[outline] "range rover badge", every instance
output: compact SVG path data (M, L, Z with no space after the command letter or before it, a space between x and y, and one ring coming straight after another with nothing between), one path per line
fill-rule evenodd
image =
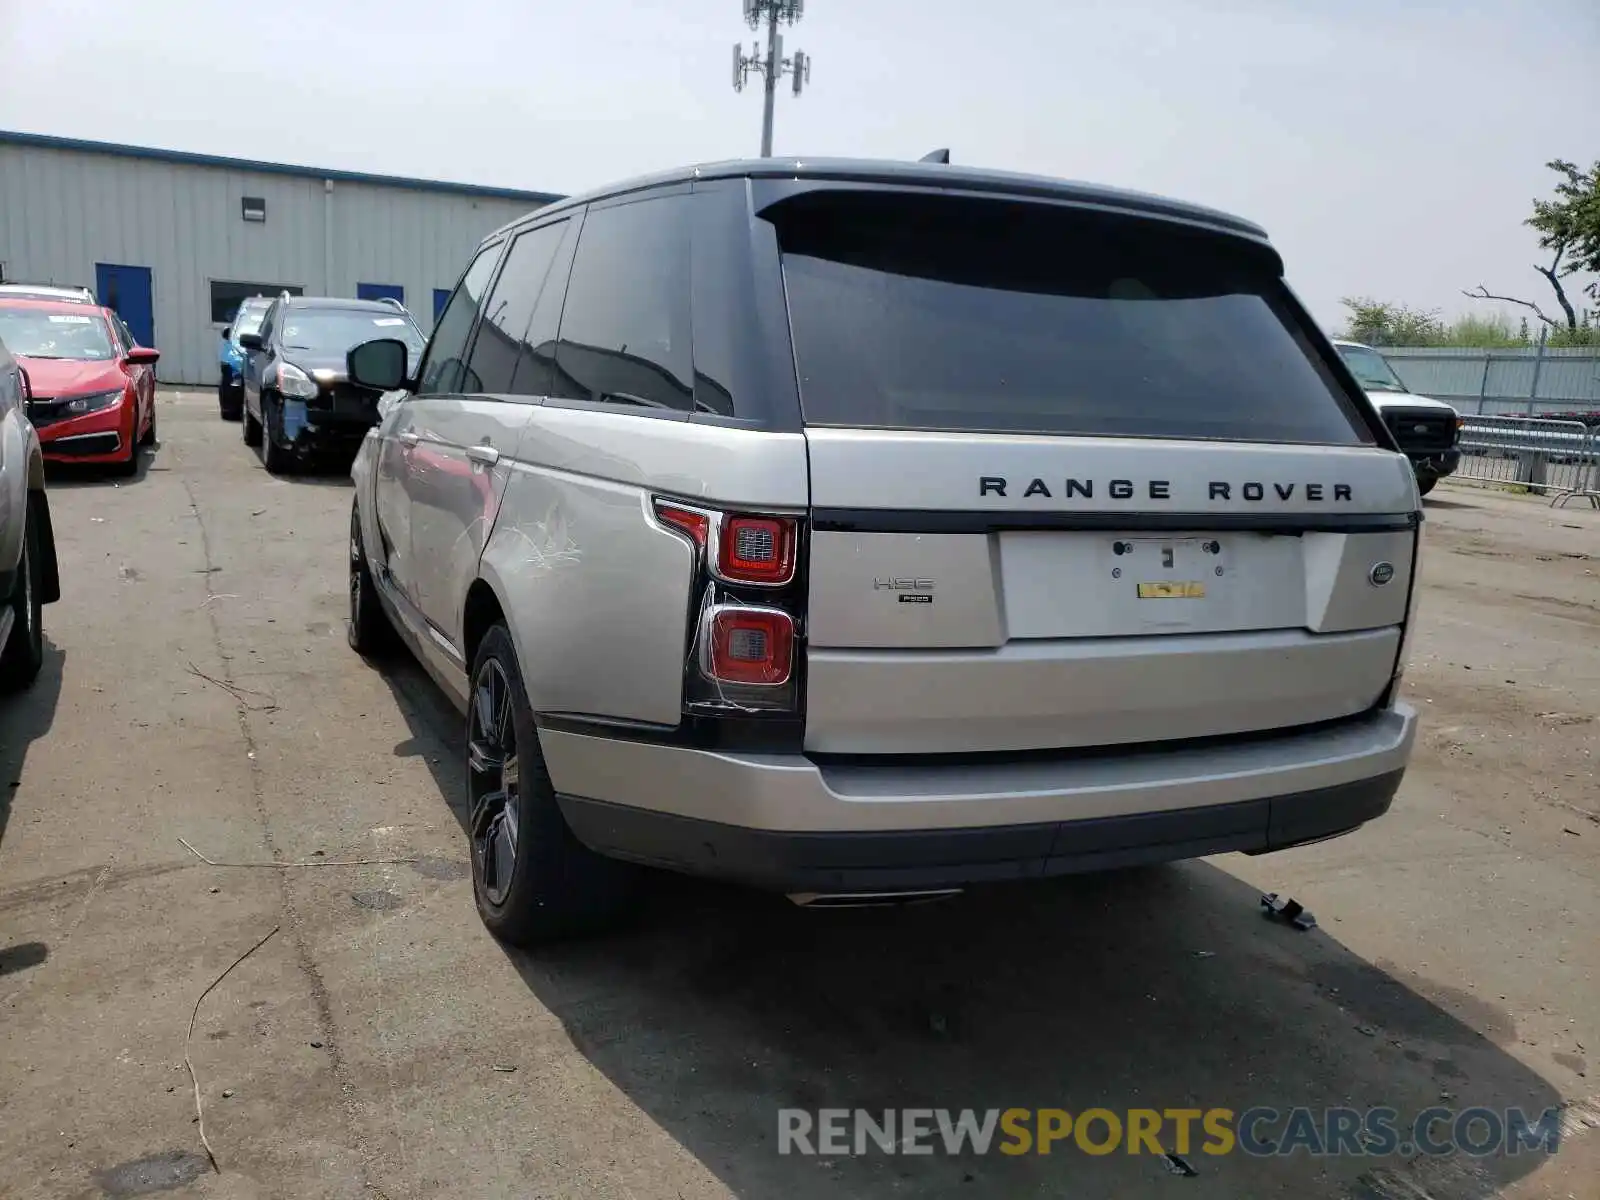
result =
M1382 586L1388 584L1394 577L1394 566L1385 560L1376 564L1369 570L1369 582L1375 586Z

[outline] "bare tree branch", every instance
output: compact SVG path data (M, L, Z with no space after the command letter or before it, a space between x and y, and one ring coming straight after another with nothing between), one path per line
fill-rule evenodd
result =
M1563 240L1554 247L1555 253L1551 264L1548 268L1534 267L1549 281L1566 316L1569 330L1576 330L1578 325L1577 315L1567 297L1558 276L1573 273L1574 267L1570 265L1566 271L1560 271L1561 261L1568 244Z
M1526 300L1513 297L1489 293L1484 285L1480 284L1476 291L1470 290L1464 290L1462 294L1470 298L1507 302L1522 306L1532 310L1540 320L1552 327L1558 327L1559 323L1544 313L1536 303Z

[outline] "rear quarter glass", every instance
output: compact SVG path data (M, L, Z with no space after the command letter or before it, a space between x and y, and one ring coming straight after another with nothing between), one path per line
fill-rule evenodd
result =
M957 432L1233 440L1348 445L1374 442L1281 280L1276 255L1254 242L1160 220L1020 201L883 192L808 194L764 211L777 230L803 414L806 425Z

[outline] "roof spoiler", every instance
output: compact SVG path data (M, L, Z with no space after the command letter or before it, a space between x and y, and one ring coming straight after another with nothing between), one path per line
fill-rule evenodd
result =
M932 151L920 158L919 161L923 163L950 164L950 152L948 148L941 148Z

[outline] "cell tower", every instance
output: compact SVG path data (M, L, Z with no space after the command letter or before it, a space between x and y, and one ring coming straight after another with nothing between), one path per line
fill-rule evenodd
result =
M810 78L811 58L802 51L796 51L792 58L783 58L783 39L778 32L779 22L794 25L803 16L804 0L742 0L744 18L753 31L766 24L766 50L763 58L759 42L753 43L747 56L742 44L735 43L733 80L735 92L742 92L752 70L764 76L764 103L761 157L771 157L775 98L777 83L786 73L792 77L793 94L798 98Z

